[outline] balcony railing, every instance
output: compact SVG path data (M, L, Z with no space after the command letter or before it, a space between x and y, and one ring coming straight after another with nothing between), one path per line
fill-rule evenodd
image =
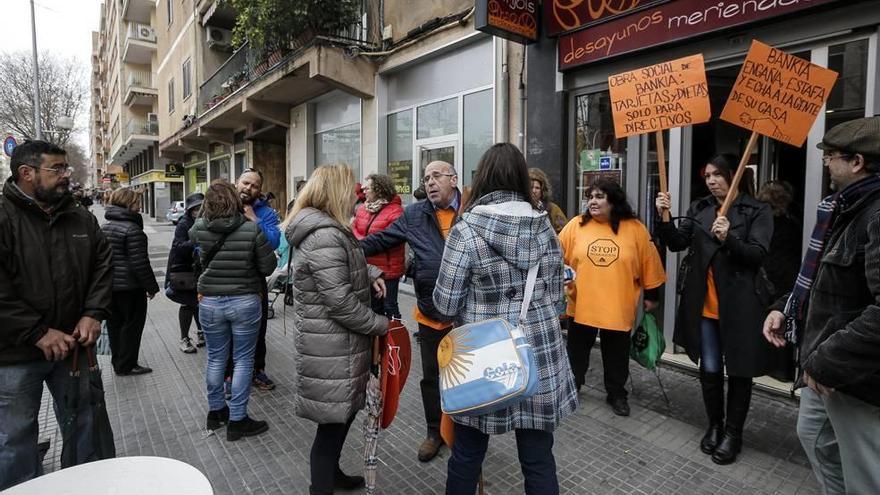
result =
M130 137L133 135L145 135L158 136L158 123L154 121L145 121L132 119L127 122L126 127L126 137Z
M133 87L149 89L156 89L153 83L152 76L152 72L147 70L126 70L128 87Z

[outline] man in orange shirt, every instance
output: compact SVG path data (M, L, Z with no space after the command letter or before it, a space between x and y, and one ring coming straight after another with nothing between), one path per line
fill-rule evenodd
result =
M439 366L437 360L437 351L440 341L452 327L452 323L439 314L433 304L433 294L445 245L445 238L458 217L458 210L461 203L461 194L457 187L457 174L452 164L436 160L425 168L423 181L427 198L406 207L403 214L389 227L360 241L365 255L370 256L387 251L407 242L415 259L407 272L407 277L413 280L418 304L413 313L420 329L416 334L420 347L423 376L420 385L427 428L426 438L419 448L418 457L420 461L427 462L436 456L443 442L440 436L441 412L439 390Z

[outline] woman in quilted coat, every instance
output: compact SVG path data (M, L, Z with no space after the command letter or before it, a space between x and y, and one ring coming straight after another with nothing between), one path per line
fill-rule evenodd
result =
M402 202L390 177L386 175L371 174L366 179L363 186L366 200L363 204L358 205L352 227L355 236L359 241L371 234L383 231L403 214ZM398 295L399 279L404 275L405 259L405 244L400 245L385 252L367 257L367 263L377 267L382 271L386 287L385 298L372 298L372 307L374 311L387 317L400 319L401 316L398 303Z
M297 371L295 380L296 396L294 400L295 414L319 424L310 454L311 495L333 494L334 487L352 489L364 484L363 476L346 476L339 467L340 454L348 432L357 412L365 406L366 388L372 361L372 338L387 333L388 320L370 309L371 281L381 297L385 285L376 282L381 272L367 265L362 250L349 227L351 212L356 200L353 174L346 165L319 166L298 196L284 223L286 236L291 248L296 250L292 268L293 292L296 313L294 321Z
M491 147L480 159L470 198L465 206L462 218L452 228L448 236L433 301L440 312L455 319L458 326L500 316L515 324L518 318L529 268L539 264L537 280L523 331L534 350L538 368L539 386L535 395L505 409L479 416L454 416L454 443L448 465L446 494L474 493L490 436L514 431L527 494L559 494L559 489L553 452L553 432L562 419L573 412L577 405L575 388L563 342L558 318L563 288L563 266L560 246L546 213L537 209L531 198L529 174L524 157L516 147L508 143L500 143Z

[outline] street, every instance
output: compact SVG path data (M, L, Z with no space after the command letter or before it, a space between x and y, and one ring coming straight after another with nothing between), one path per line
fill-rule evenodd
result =
M631 417L616 417L605 403L598 345L579 408L555 434L555 450L561 493L776 494L817 494L819 490L796 436L796 402L756 391L745 430L744 449L738 463L719 467L698 449L705 422L699 383L694 376L664 366L658 373L671 402L668 407L655 377L632 362ZM118 456L159 456L176 458L194 466L207 475L217 495L308 493L309 452L316 425L296 417L293 411L295 360L292 319L280 296L275 304L276 317L269 322L267 372L278 385L273 392L252 391L249 415L269 421L269 433L235 442L226 442L224 429L217 435L205 434L206 405L204 377L206 350L187 356L178 349L177 305L160 295L151 302L139 362L156 370L150 375L117 377L112 373L107 356L100 356L109 411L114 430ZM416 452L425 432L418 382L421 375L418 352L393 425L379 436L378 492L392 494L443 493L449 451L443 448L439 457L424 465L416 460ZM513 434L492 439L484 466L487 494L522 494L523 487ZM174 226L144 218L153 269L162 282ZM44 463L47 472L58 469L61 441L46 392L40 417L41 437L53 440ZM345 472L353 474L362 469L362 413L351 430L340 461ZM411 315L414 299L404 291L399 298L403 315ZM104 211L96 205L92 211L101 218Z

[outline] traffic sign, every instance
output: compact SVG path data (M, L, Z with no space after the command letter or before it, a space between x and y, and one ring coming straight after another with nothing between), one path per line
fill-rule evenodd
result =
M13 151L17 144L17 143L14 137L10 135L6 137L3 143L3 148L6 155L11 157Z

